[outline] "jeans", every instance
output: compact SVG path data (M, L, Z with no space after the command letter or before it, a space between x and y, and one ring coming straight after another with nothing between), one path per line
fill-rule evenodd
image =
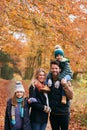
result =
M47 123L31 123L31 129L34 130L46 130L46 127Z
M69 114L63 115L52 115L51 113L50 117L50 121L52 129L53 130L68 130L69 120L69 116L70 118Z

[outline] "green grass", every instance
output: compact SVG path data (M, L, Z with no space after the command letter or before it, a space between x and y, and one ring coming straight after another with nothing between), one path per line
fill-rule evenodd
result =
M84 110L86 106L87 108L87 96L86 98L87 94L87 88L85 87L81 87L77 88L74 88L74 97L72 101L72 106L77 109L81 110L83 108Z
M80 121L80 124L83 126L87 126L87 114L82 114L78 113L75 117L76 122L77 121Z
M83 126L86 126L87 128L87 96L86 98L87 94L87 88L86 84L84 85L85 84L80 84L82 85L75 83L77 84L74 84L73 88L74 86L74 97L71 103L71 109L74 109L75 116L75 120L79 122L81 122L79 123Z

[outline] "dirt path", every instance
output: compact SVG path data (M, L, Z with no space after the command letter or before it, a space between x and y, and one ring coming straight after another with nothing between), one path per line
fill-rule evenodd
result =
M14 87L15 81L13 80L1 80L0 78L0 130L4 130L3 125L4 127L4 120L6 105L6 103L9 97L11 97L13 94ZM73 110L71 113L71 118L69 128L69 130L87 130L87 128L81 127L80 124L75 122L73 114ZM28 87L24 81L23 80L23 84L25 88L26 93L25 94L27 97L28 95ZM47 128L46 130L51 130L50 124L48 121Z

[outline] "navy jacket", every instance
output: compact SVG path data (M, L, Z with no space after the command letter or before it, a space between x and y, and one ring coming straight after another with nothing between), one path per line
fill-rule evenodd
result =
M24 104L24 113L23 126L23 130L31 130L31 127L29 115L29 107L30 109L28 102L27 104L27 100L25 97ZM6 111L5 115L5 119L4 130L12 130L11 117L11 108L12 104L11 103L11 99L9 99L7 103Z
M52 86L50 88L51 90L49 94L49 101L51 109L52 110L51 113L58 114L69 114L70 110L69 112L70 106L70 101L67 97L67 103L66 104L62 104L61 102L62 96L62 87L60 83L60 85L57 89L54 85L53 83Z
M48 114L43 111L44 109L44 105L48 105L46 103L46 98L43 92L39 92L38 89L32 86L29 88L29 97L33 97L37 99L38 102L35 102L31 103L31 108L32 106L31 112L30 118L31 116L31 122L40 123L47 123L48 118Z

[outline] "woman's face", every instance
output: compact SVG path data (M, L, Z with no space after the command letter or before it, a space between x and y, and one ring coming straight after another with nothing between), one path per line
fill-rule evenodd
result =
M24 92L20 91L18 91L15 93L17 98L22 98L24 94Z
M44 72L40 72L38 75L37 79L41 82L43 83L45 81L46 77L45 73Z

